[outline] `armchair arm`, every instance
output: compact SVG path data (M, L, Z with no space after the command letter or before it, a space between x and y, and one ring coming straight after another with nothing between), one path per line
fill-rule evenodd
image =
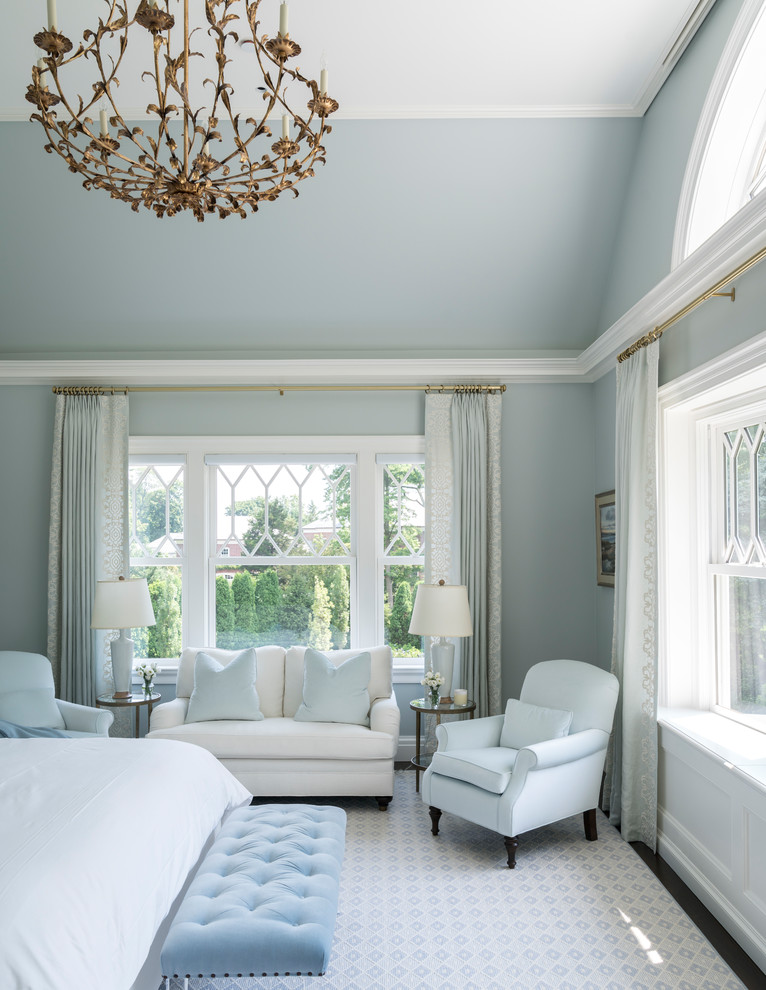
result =
M55 699L67 730L79 732L87 732L104 736L108 736L109 727L113 724L114 717L111 711L77 704L58 699Z
M389 698L377 699L372 703L370 711L370 730L375 731L386 732L398 741L401 713L395 698L392 694Z
M523 753L531 753L535 759L531 763L529 769L538 770L573 762L593 754L606 748L609 736L603 730L591 728L566 736L531 745L519 751L519 757Z
M149 732L161 729L170 729L184 724L186 714L188 707L189 699L184 697L178 697L172 700L153 707L150 721Z
M470 720L455 721L438 725L436 729L436 736L438 743L438 752L453 749L474 749L498 746L504 722L504 715L499 715Z

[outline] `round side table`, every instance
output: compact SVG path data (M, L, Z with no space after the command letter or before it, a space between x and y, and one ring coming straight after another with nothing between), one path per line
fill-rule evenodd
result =
M105 694L97 697L96 702L96 707L113 708L135 708L135 738L139 738L139 726L140 710L142 706L146 705L148 709L147 724L151 715L153 703L159 700L162 695L158 692L154 692L147 696L142 692L132 694L126 698L116 698L111 694Z
M419 773L425 770L430 765L432 754L421 754L421 714L435 714L437 725L440 724L443 715L461 715L468 714L470 719L473 719L476 706L475 701L468 699L465 705L458 705L454 703L441 704L434 706L422 698L412 700L409 704L410 709L415 711L416 721L415 745L416 749L415 756L410 760L416 771L416 792L419 792Z

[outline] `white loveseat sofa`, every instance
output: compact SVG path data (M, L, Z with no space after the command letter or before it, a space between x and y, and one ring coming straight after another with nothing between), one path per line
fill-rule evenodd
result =
M297 721L293 718L303 698L305 647L264 646L256 649L256 687L263 721L225 720L186 723L185 719L194 685L195 659L202 651L224 666L241 652L207 648L186 648L179 661L175 700L153 707L148 737L185 741L206 748L256 796L328 796L373 795L384 810L393 796L394 762L398 746L400 713L392 687L392 656L389 646L366 648L371 658L369 726L345 723ZM336 667L362 650L343 650L325 653Z

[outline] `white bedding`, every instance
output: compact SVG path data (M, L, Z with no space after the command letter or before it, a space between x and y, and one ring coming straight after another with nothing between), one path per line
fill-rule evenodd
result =
M0 739L0 989L5 990L127 990L136 979L156 932L209 837L227 811L250 802L250 793L213 757L201 747L165 740L100 739Z

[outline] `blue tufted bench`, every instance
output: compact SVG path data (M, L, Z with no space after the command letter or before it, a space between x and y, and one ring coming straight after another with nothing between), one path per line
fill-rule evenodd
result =
M168 988L170 977L197 977L322 975L327 967L337 911L339 879L345 844L345 812L340 808L299 804L271 804L241 808L230 815L200 866L173 921L161 952L162 973Z

